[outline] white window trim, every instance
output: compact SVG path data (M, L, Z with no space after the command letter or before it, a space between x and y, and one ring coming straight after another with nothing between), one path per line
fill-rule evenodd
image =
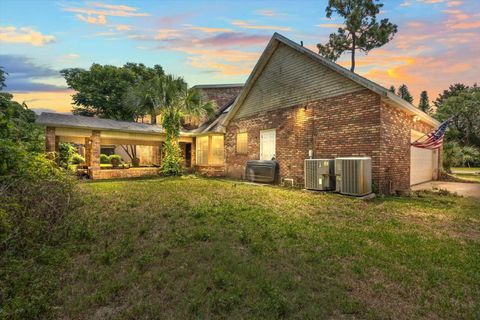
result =
M273 157L277 158L276 157L276 129L268 129L264 130L261 130L260 133L260 160L271 160L271 158L267 159L262 159L263 152L262 133L271 132L273 132L273 142L274 140L273 148L274 150Z

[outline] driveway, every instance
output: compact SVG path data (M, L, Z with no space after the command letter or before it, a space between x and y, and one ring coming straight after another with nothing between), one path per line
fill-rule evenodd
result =
M480 199L480 183L464 183L456 182L436 181L432 181L412 186L411 189L415 191L421 190L444 189L462 196L478 198Z

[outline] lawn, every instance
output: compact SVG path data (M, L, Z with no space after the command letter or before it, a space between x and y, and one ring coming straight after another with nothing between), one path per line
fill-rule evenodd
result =
M464 167L457 167L455 168L451 168L451 169L453 173L451 174L452 176L461 180L464 180L468 182L479 182L480 184L480 168L472 167L468 168Z
M49 284L44 314L61 319L144 319L148 318L185 319L191 318L266 319L288 318L303 319L341 318L346 319L402 319L423 318L478 319L480 315L480 203L472 199L427 193L419 193L411 197L387 197L366 201L338 195L266 186L257 186L224 180L188 177L176 178L91 182L80 184L85 202L71 222L72 229L60 252L49 253L48 259L41 259L33 270L42 270L41 281ZM26 293L23 299L37 301ZM53 266L45 269L42 264Z

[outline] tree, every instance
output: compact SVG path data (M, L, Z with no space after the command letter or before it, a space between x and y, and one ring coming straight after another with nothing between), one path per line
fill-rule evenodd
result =
M413 97L410 93L408 89L407 85L403 84L398 88L397 95L399 96L406 101L410 103L414 102L413 101Z
M476 87L472 87L459 92L456 96L451 96L440 104L439 105L436 111L435 117L441 121L452 118L452 124L446 134L446 141L457 141L463 146L473 146L480 147L480 88Z
M6 78L6 74L8 74L2 69L4 68L0 66L0 91L4 89L3 88L7 87L6 86L5 82Z
M326 9L326 14L327 18L331 18L334 12L344 19L344 26L340 27L337 32L330 34L327 44L316 44L320 54L330 60L335 61L346 51L351 51L351 71L355 71L355 55L357 50L367 53L373 49L383 46L391 40L397 31L397 25L393 24L387 19L383 19L378 22L377 17L383 5L376 0L330 0Z
M396 94L396 90L395 86L391 85L389 89L389 91L395 94Z
M129 121L136 120L140 117L139 111L124 105L124 96L127 89L139 81L151 79L156 76L162 76L164 72L161 66L155 65L152 69L142 64L128 63L122 67L94 64L87 70L77 68L65 69L61 71L69 87L77 92L73 96L74 105L72 111L74 114Z
M127 90L124 102L127 108L132 108L137 111L139 115L150 115L151 119L151 124L156 124L156 119L159 114L159 109L165 104L166 94L166 82L165 84L166 77L162 76L157 76L147 80L142 80Z
M166 134L164 149L164 155L161 167L161 172L166 175L178 175L180 172L180 149L178 145L178 141L181 125L181 119L186 116L199 118L204 116L213 114L215 109L212 102L203 103L200 91L196 89L188 89L187 85L182 78L179 78L169 75L165 77L165 104L159 110L162 120L162 125Z
M419 103L418 108L424 112L428 114L430 114L432 110L429 102L429 99L427 91L422 91L420 95Z
M473 88L477 88L477 84L476 83L471 87L467 85L459 83L455 83L455 84L449 86L449 88L443 91L437 98L434 102L435 107L437 108L445 101L450 97L452 96L456 96L461 92L468 89Z

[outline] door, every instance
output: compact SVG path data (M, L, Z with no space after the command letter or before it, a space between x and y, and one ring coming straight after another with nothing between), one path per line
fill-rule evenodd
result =
M432 180L435 166L435 161L438 156L436 151L427 149L419 148L411 146L410 165L410 185L413 185ZM415 141L424 135L416 131L412 131L411 141Z
M188 168L192 167L191 166L191 143L186 143L185 148L185 166Z
M260 131L260 160L272 160L276 155L276 133L275 129L272 129L268 130L264 130Z

